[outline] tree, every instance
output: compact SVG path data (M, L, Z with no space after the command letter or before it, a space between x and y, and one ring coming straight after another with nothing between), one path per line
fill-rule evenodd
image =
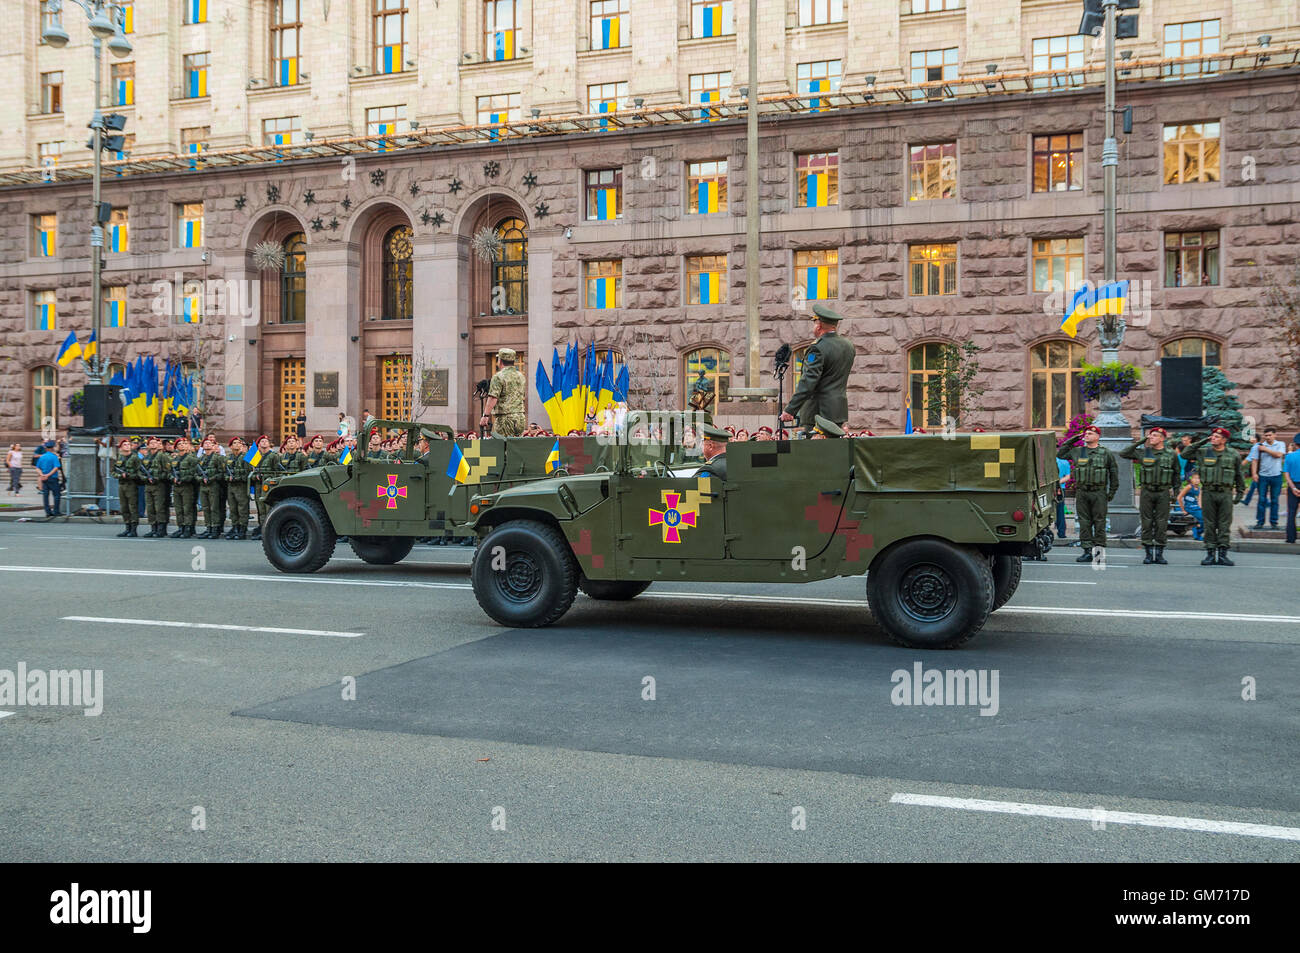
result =
M1274 382L1280 391L1281 407L1289 420L1300 418L1300 265L1292 270L1285 284L1274 276L1265 280L1265 295L1266 307L1276 331L1272 338L1279 347L1279 359L1275 363Z
M931 408L942 408L942 413L958 423L966 416L979 413L982 408L981 398L985 387L975 384L981 370L977 356L982 349L969 340L959 345L945 343L940 345L935 373L926 382L926 405Z
M1215 425L1228 429L1232 435L1229 442L1234 448L1248 451L1251 445L1248 437L1243 434L1245 421L1241 409L1241 404L1237 397L1230 392L1236 390L1238 385L1227 378L1220 368L1206 365L1202 370L1203 380L1203 414L1208 417L1219 417Z

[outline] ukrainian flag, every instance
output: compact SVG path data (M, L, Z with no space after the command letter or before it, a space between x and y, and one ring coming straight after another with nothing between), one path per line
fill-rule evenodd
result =
M55 254L56 242L55 236L52 230L46 229L40 229L38 233L40 250L42 257L50 257Z
M383 73L388 74L402 72L402 44L394 44L388 45L383 48L381 69Z
M508 118L507 114L497 113L489 113L489 122L495 124L505 122ZM488 135L490 140L496 140L500 138L501 132L500 130L495 129L490 131Z
M341 464L346 464L350 463L352 455L352 449L346 446L340 455L338 462Z
M198 24L207 22L207 0L189 0L190 19L189 24Z
M596 220L611 220L617 218L617 188L611 187L598 189L596 196Z
M619 17L601 19L601 44L600 49L611 49L619 47L620 43L619 32Z
M821 300L829 297L828 286L829 268L819 266L807 268L806 289L806 300Z
M913 434L914 430L912 415L912 404L910 392L906 399L906 413L904 434Z
M588 305L597 309L617 308L617 279L613 277L601 277L592 279L594 304Z
M597 390L597 412L602 411L613 402L614 376L612 352L607 351L599 379Z
M829 205L829 176L824 173L809 173L806 179L806 207L823 207Z
M560 446L558 438L557 438L547 457L546 464L546 473L552 473L560 468Z
M56 320L56 307L52 304L40 304L37 309L37 330L45 330L43 331L55 330Z
M123 12L122 30L124 34L131 34L134 32L133 13L133 4L129 3L120 7Z
M828 81L823 79L809 80L809 92L819 92L828 90ZM810 99L809 104L811 111L816 112L821 111L821 99Z
M261 450L255 443L243 456L244 461L255 467L260 463L261 457Z
M561 432L562 418L561 398L558 388L548 376L540 358L538 362L535 386L539 399L547 413L553 431ZM560 379L558 370L554 375L556 383ZM558 351L555 356L558 362Z
M469 476L469 466L459 445L453 442L451 455L445 475L453 480L453 484L448 494L450 496L455 490L457 485L466 483Z
M608 101L599 103L598 112L603 114L608 113L615 112L617 107L616 102L611 102ZM601 119L599 123L600 128L604 130L608 128L608 119Z
M699 94L699 102L704 103L719 101L720 97L720 91L716 90L704 91ZM711 122L721 118L721 115L710 109L705 109L700 111L699 122Z
M116 101L113 105L124 106L133 104L133 79L126 78L117 81L116 86Z
M202 247L202 219L187 219L183 224L183 247L190 248Z
M207 95L206 72L206 67L200 67L190 70L188 78L189 98L199 98Z
M705 6L698 6L693 9L693 33L694 37L712 38L732 33L734 30L731 3L718 3Z
M285 57L279 61L279 86L290 86L297 85L298 81L298 58L296 57Z
M121 300L114 298L106 302L108 306L108 326L115 328L124 326L123 304Z
M1088 318L1097 318L1107 315L1123 315L1126 306L1129 281L1125 280L1107 284L1095 289L1086 284L1079 288L1074 294L1063 318L1060 329L1072 338L1076 336L1079 323Z
M197 294L185 295L183 306L182 319L184 323L188 323L197 324L201 322L201 296Z
M67 337L59 349L56 359L57 364L61 367L66 367L73 360L82 355L82 351L74 331L70 331Z
M697 186L697 212L701 214L712 214L718 211L719 188L717 180L699 182Z
M698 275L699 283L699 304L710 304L719 303L720 273L702 272Z
M110 242L110 250L115 253L125 253L128 249L128 234L124 225L120 222L111 225L109 230Z
M191 155L196 156L202 151L202 143L191 143L187 146L187 150ZM196 158L190 160L190 166L191 170L196 170L199 165L198 159Z
M494 34L493 59L497 61L511 60L515 58L514 43L514 31L501 31Z
M93 328L87 343L82 353L83 359L89 361L97 352L97 337Z

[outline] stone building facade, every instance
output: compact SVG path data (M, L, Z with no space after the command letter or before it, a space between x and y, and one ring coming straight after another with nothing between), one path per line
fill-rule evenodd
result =
M206 416L221 432L278 433L301 407L312 431L332 431L338 413L404 412L466 428L478 415L472 389L503 344L524 353L528 372L569 340L615 350L650 396L680 407L701 367L719 390L742 383L745 349L745 126L732 110L701 114L697 77L734 69L731 86L743 84L746 4L730 11L735 35L692 39L696 3L648 4L626 14L625 47L594 51L591 3L515 3L514 60L491 61L484 4L406 2L408 41L400 76L350 69L375 53L367 3L301 4L304 83L264 91L247 86L268 71L258 43L265 4L237 5L231 26L211 0L207 25L177 25L168 5L137 2L137 60L169 64L220 29L205 103L170 95L170 76L128 113L136 139L128 162L107 170L103 199L122 212L128 240L104 258L124 324L101 331L101 352L113 363L152 353L201 368ZM927 2L811 4L842 19L803 26L801 3L763 4L761 94L858 93L764 116L759 154L762 219L761 352L767 360L781 343L806 346L809 288L844 313L859 355L850 387L851 425L899 430L909 393L921 418L943 412L925 405L934 344L970 340L981 347L983 406L961 423L991 427L1057 426L1081 408L1072 379L1082 361L1100 359L1091 323L1072 341L1058 331L1065 294L1051 280L1101 279L1101 88L1045 78L1032 92L953 97L918 90L865 102L862 92L917 81L1013 73L1041 67L1036 41L1072 31L1077 4L969 2L926 13ZM1278 358L1261 290L1300 261L1300 98L1294 69L1223 69L1120 84L1134 126L1120 138L1118 272L1137 284L1122 358L1152 370L1126 406L1155 412L1161 354L1199 353L1238 383L1248 414L1274 422L1280 402L1270 374ZM0 148L0 433L30 433L55 394L59 418L85 378L78 365L55 369L53 356L69 329L89 329L87 182L6 180L2 169L33 165L36 143L60 118L43 114L18 121L26 136ZM1156 2L1127 48L1137 60L1163 57L1170 27L1217 16L1218 52L1256 46L1263 32L1280 58L1298 20L1275 4ZM519 94L501 108L508 120L594 113L588 89L610 83L617 112L680 103L679 119L558 135L480 135L463 145L420 145L419 131L481 122L480 96ZM266 146L261 113L300 110L302 121L283 145L374 133L367 112L404 97L404 116L350 157L270 150L240 167L218 162L220 150ZM23 89L52 62L89 61L74 41L66 49L0 55L0 66ZM190 123L211 128L207 149L150 172L147 155L179 152ZM1098 52L1068 40L1048 69L1082 69ZM701 176L716 181L725 162L718 212L696 212ZM808 86L805 65L838 63L839 85ZM286 252L286 266L261 268L256 249L269 241ZM485 232L501 240L493 263L479 259L473 239ZM53 255L39 245L51 217L56 231ZM460 62L443 52L446 35L459 37ZM46 301L56 308L51 328L41 326ZM809 178L834 173L825 194ZM718 275L702 294L700 272ZM190 224L201 205L201 240Z

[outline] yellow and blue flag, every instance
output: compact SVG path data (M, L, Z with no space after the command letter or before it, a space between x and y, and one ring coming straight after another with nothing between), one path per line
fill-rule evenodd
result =
M829 269L825 267L808 267L807 272L806 287L805 292L806 300L821 300L829 297L828 283Z
M556 471L560 468L560 448L559 439L557 438L547 457L546 466L546 473L552 473Z
M56 359L57 364L61 367L65 367L73 360L82 355L82 351L79 343L77 339L75 331L70 331L67 337L59 349Z
M465 484L468 480L470 468L459 445L453 442L452 450L445 475L454 481L448 495L452 495L459 484Z
M810 173L807 177L806 207L825 207L829 205L829 176L825 173Z
M493 36L493 60L500 61L511 60L515 58L514 39L514 30L497 31Z
M620 46L619 32L620 22L618 17L609 17L601 19L601 35L600 39L601 45L598 49L613 49Z
M1125 280L1110 283L1094 289L1090 284L1085 284L1074 293L1059 328L1072 338L1076 336L1079 324L1087 318L1097 318L1106 315L1123 315L1127 301L1129 281Z
M719 189L717 180L699 182L697 186L697 205L696 212L700 214L709 214L716 213L719 209Z
M347 464L351 462L352 454L352 447L345 447L339 457L339 464Z
M914 430L912 415L912 405L911 396L909 392L906 399L906 413L904 434L913 434Z
M93 329L86 345L82 351L82 356L87 361L97 353L97 335Z
M720 274L713 272L701 272L698 276L698 290L699 304L715 304L720 302Z
M254 444L243 456L243 460L252 466L256 467L260 462L262 454L258 445Z

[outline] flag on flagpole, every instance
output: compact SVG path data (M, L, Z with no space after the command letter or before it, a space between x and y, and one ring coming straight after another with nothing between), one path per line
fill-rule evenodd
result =
M459 445L454 443L446 472L446 476L453 480L453 484L447 495L452 495L458 485L465 484L469 475L469 466Z
M546 473L552 473L559 469L560 465L560 448L559 439L557 438L548 455L546 463Z
M56 359L56 363L61 367L66 367L73 360L82 355L82 351L79 343L77 339L75 331L70 331L67 337L59 349Z
M93 328L87 343L82 352L83 359L88 360L97 353L97 337Z

